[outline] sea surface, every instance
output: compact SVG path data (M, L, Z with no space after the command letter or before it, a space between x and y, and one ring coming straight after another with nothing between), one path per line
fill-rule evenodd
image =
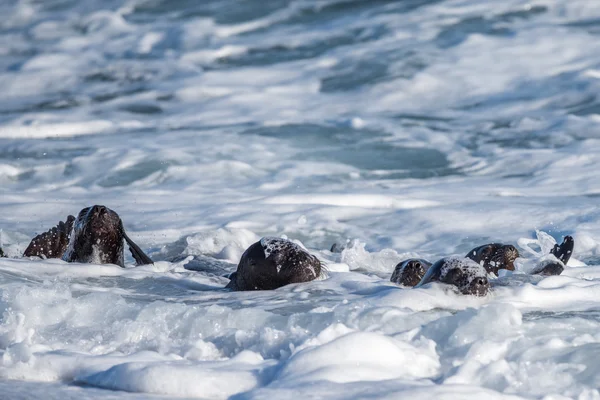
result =
M283 399L600 399L600 2L593 0L201 0L0 0L0 245L9 257L0 260L0 397L4 399L146 399L150 398ZM157 263L136 268L128 255L127 268L20 258L31 237L91 204L104 204L120 214L130 235ZM440 283L417 289L401 288L388 281L396 263L411 256L433 260L491 242L517 244L523 256L515 273L500 278L487 298L463 297ZM224 288L244 249L263 236L286 237L304 246L329 266L326 279L265 292L230 292ZM563 275L540 279L526 273L564 235L575 236L575 252Z

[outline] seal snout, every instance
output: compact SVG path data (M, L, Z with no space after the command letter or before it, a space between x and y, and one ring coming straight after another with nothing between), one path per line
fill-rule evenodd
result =
M467 290L465 294L480 296L485 296L489 292L490 286L488 279L485 277L475 277L472 281Z
M94 205L91 210L92 213L96 215L100 215L101 216L107 214L108 211L106 207L102 205Z
M406 286L414 286L419 283L422 278L425 274L426 271L424 265L420 261L416 260L408 262L404 267L403 276L404 279L400 282Z
M405 266L405 270L410 273L416 273L422 275L425 273L425 269L421 262L417 261L411 261Z
M422 259L408 259L397 264L389 281L409 287L413 287L417 285L425 275L427 270L432 264Z
M519 257L519 253L515 246L509 245L505 245L502 249L504 264L505 269L512 271L516 270L515 269L514 265L514 261Z
M488 273L498 274L499 269L505 269L513 271L515 270L514 262L519 256L518 250L513 245L504 245L500 243L493 243L480 246L470 251L467 255L467 257L484 267Z

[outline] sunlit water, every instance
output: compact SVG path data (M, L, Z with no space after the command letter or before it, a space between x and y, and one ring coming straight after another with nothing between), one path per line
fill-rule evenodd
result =
M561 398L600 399L600 352L600 178L600 4L589 0L489 1L482 0L322 1L247 0L0 1L0 243L11 258L0 260L0 393L7 398L93 399L168 397L259 399L336 398ZM434 260L493 240L516 244L520 238L535 238L538 229L560 240L565 233L575 235L575 259L562 276L539 279L520 274L501 278L488 298L461 297L442 285L406 290L387 282L396 262L413 255ZM18 259L31 237L91 204L103 204L119 212L130 235L158 262L153 266L126 268ZM223 289L243 250L264 235L296 239L329 265L328 279L267 292L233 293ZM333 243L348 246L341 254L328 252ZM548 249L548 239L541 236L540 247Z

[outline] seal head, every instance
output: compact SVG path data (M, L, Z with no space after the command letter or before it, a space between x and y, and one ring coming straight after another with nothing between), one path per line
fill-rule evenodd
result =
M124 230L122 220L116 212L102 205L95 205L81 210L77 217L69 216L66 222L61 222L55 227L35 237L25 251L24 256L28 257L35 256L43 258L61 258L65 261L72 262L105 264L110 263L124 267L124 239L127 243L137 265L149 264L153 261L128 237Z
M416 287L422 286L428 283L437 281L456 286L461 293L467 295L486 296L490 289L490 285L487 278L487 272L483 267L472 260L467 258L451 257L447 257L438 261L431 266L421 281Z
M425 275L426 272L432 264L428 260L412 258L401 262L397 264L389 281L409 287L414 287L420 282Z
M309 282L321 276L324 269L320 261L301 247L288 240L277 238L266 237L251 245L243 254L236 270L230 277L231 281L226 287L237 291L256 290L272 290L293 283Z
M506 245L499 243L492 243L477 247L470 251L466 256L484 267L488 273L492 273L498 276L498 270L503 269L513 271L515 270L514 261L520 256L518 251L513 245Z
M120 218L117 213L102 205L96 205L81 210L74 222L68 247L62 257L63 261L72 262L106 264L116 264L124 267L124 251L122 229L122 223Z

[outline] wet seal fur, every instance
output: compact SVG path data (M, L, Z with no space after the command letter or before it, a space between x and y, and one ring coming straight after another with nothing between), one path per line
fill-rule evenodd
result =
M513 245L506 245L499 243L492 243L477 247L470 251L466 256L484 267L488 273L491 273L497 276L500 269L504 269L512 271L515 271L514 261L520 256L518 250Z
M396 266L389 281L409 287L413 287L417 285L425 275L426 271L431 267L432 263L423 259L408 259L396 265Z
M496 243L492 243L477 247L468 253L467 257L480 265L488 273L497 275L500 269L514 270L514 262L519 256L518 250L514 246ZM563 272L564 268L572 254L574 246L574 239L570 236L566 236L560 245L556 244L550 253L554 259L544 261L537 266L531 273L533 275L540 275L544 276L559 275ZM408 259L397 264L391 277L390 281L406 286L413 287L419 284L431 267L433 265L426 260L420 259Z
M279 238L265 237L250 246L242 255L236 271L230 277L231 281L226 287L237 291L260 290L270 290L294 283L308 282L320 277L325 270L323 265L318 259L296 244L288 240Z
M518 251L513 245L506 245L499 243L492 243L476 247L465 256L483 267L487 273L493 274L497 276L500 269L505 269L514 271L514 261L520 256ZM421 259L409 259L397 264L393 273L390 279L393 282L407 286L414 287L422 280L426 273L432 265L429 261Z
M515 271L514 262L520 255L518 251L514 246L497 243L492 243L475 248L468 253L467 257L482 265L487 271L497 276L500 269ZM551 251L550 254L554 256L557 260L547 260L541 263L530 274L547 276L554 275L560 275L571 256L574 246L574 239L570 236L566 236L560 245L556 244Z
M65 222L59 222L57 226L35 237L24 252L24 256L29 257L35 256L43 258L61 258L65 261L70 262L108 264L114 264L124 267L124 246L123 241L127 242L130 252L136 261L136 265L152 264L152 260L128 237L124 230L122 220L116 212L102 205L95 205L81 210L76 218L70 215Z
M461 293L467 295L483 296L487 295L490 289L490 284L487 278L487 271L480 265L468 258L452 257L446 257L433 264L427 271L424 277L415 287L420 287L431 282L440 282L452 285L458 288Z
M531 273L544 276L560 275L564 270L564 268L568 262L573 252L574 246L574 240L572 236L565 236L561 245L555 244L550 253L555 257L557 261L553 260L547 260L539 264Z

